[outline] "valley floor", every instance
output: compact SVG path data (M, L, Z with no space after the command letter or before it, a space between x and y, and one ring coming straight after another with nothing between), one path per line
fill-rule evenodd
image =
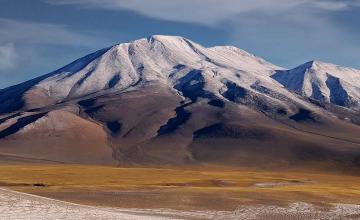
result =
M247 169L232 169L220 167L174 168L120 168L100 166L32 164L2 164L0 170L0 219L136 219L270 219L360 219L360 193L360 177L333 173L308 173L304 171L285 171L281 172Z
M130 210L126 211L127 210L122 211L113 209L108 209L104 208L79 205L38 196L1 189L0 190L0 219L12 220L47 219L77 220L78 219L105 219L103 220L112 219L134 220L149 219L166 219L148 215L143 215L136 213L132 214Z
M261 219L315 219L319 220L340 219L356 219L360 217L360 205L335 204L331 209L327 210L316 209L313 205L305 203L294 203L287 207L258 205L244 206L239 206L234 212L224 211L182 211L166 209L127 209L103 207L80 205L28 194L8 190L4 189L0 189L0 219L13 220L45 219L80 220L102 219L105 220L109 219L134 220L141 220L145 219L149 220L174 219L240 219L244 220Z

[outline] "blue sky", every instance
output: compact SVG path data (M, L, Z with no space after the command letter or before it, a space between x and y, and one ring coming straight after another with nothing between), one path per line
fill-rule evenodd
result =
M205 46L222 45L234 45L264 58L275 64L285 67L290 68L310 60L316 59L345 66L360 68L360 0L221 0L68 0L0 0L0 89L46 73L54 70L82 56L99 49L115 44L149 36L154 34L179 35L186 37Z

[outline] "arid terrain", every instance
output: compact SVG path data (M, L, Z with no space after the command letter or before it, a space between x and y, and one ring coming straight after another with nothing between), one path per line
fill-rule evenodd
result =
M272 168L309 168L313 170L335 169L339 171L353 172L360 168L360 119L359 115L360 97L360 71L317 61L308 62L293 69L286 70L238 48L227 46L206 48L183 37L154 35L150 37L112 46L83 57L58 70L31 80L0 90L0 160L13 161L21 160L123 166L179 166L213 164L238 167Z
M102 166L26 164L27 165L1 165L0 177L1 185L15 190L37 194L70 201L91 204L138 208L181 208L188 209L192 207L233 210L240 204L258 203L267 204L271 203L280 204L286 204L290 202L309 202L322 204L335 203L360 203L360 177L331 173L321 173L301 171L270 171L251 169L235 169L220 167L176 168L122 168ZM213 204L214 200L223 200L218 204ZM119 193L119 197L113 195Z
M22 83L0 90L0 187L82 205L86 210L99 208L123 213L142 213L170 218L241 219L359 219L360 189L360 70L317 61L310 61L292 69L284 69L238 48L227 46L206 48L183 37L154 35L149 37L103 49L79 59L58 70ZM45 201L38 205L47 209Z
M240 219L258 219L263 215L276 219L276 215L284 215L282 219L292 219L289 215L305 217L300 219L307 219L324 217L329 213L333 214L342 209L345 213L338 213L337 219L346 215L355 219L360 216L360 208L354 204L360 204L360 177L345 175L337 173L322 173L284 170L279 172L253 169L233 169L219 166L172 168L120 168L105 166L100 166L52 164L2 164L0 171L0 181L1 187L74 203L93 206L136 211L143 210L144 214L154 213L163 216L176 214L179 218L187 212L194 213L181 218L190 219L188 218L210 219L209 213L213 215L218 214L230 216L236 211L238 216L247 212L248 218ZM336 212L336 206L347 205L349 210L339 208ZM275 208L283 209L283 213L270 211ZM167 209L168 213L158 213L163 209Z

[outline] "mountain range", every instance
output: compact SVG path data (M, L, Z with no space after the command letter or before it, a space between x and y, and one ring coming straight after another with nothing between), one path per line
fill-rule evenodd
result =
M55 71L28 81L0 90L0 161L42 161L68 163L107 164L131 166L154 165L191 165L214 164L271 168L293 167L346 169L360 167L360 70L342 67L318 61L311 61L291 69L286 69L270 63L261 58L235 47L229 46L204 47L183 37L154 35L150 37L112 46L95 52L77 60Z

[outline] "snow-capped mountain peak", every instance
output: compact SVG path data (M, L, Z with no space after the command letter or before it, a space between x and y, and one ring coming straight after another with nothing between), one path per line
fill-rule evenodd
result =
M359 108L360 92L360 70L350 68L342 67L332 64L319 61L311 61L290 70L277 71L272 77L279 82L286 88L299 94L313 99L346 107L355 108Z
M120 163L159 164L181 164L191 162L212 162L255 164L278 164L282 167L288 161L304 162L304 158L316 162L328 160L331 165L342 160L347 169L350 161L359 165L359 153L360 71L312 60L291 70L286 70L238 48L229 46L204 47L183 37L154 35L150 37L112 46L83 57L60 69L21 84L0 90L0 144L6 154L19 155L23 158L45 158L50 160L76 163L80 162L113 163L113 158Z
M126 91L130 89L139 89L143 86L154 83L180 93L185 91L178 91L181 85L201 85L201 89L222 99L227 99L224 95L231 84L231 89L244 90L248 95L242 103L254 102L248 100L256 96L265 97L266 101L282 108L294 109L284 99L310 107L312 106L296 97L292 92L321 101L352 108L358 108L360 97L360 70L342 67L317 61L310 61L291 70L286 70L268 62L261 58L233 46L218 46L207 48L180 36L172 36L154 35L147 38L144 38L127 43L122 43L103 49L79 59L68 65L51 73L9 88L0 91L1 112L6 112L21 109L37 108L91 95Z

